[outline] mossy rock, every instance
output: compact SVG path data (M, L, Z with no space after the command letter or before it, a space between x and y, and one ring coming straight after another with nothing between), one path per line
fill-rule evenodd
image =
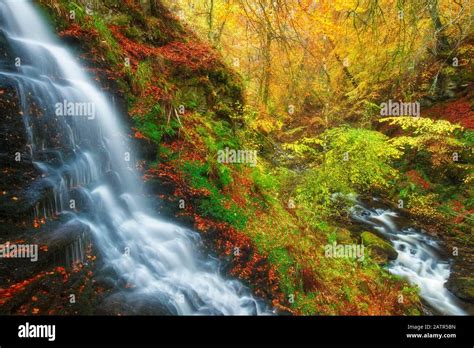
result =
M446 285L449 291L461 299L469 302L474 303L474 277L464 276L460 277L450 277Z
M384 264L391 260L395 260L398 256L397 251L389 243L372 233L366 231L361 234L361 239L364 246L367 247L369 254L374 261L379 264Z
M338 228L335 233L336 233L336 238L338 243L341 244L350 244L354 243L351 234L349 230L344 228Z

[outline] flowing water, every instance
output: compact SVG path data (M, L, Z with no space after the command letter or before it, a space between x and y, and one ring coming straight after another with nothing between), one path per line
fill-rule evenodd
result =
M450 276L450 264L448 255L443 251L438 241L424 233L408 226L397 213L379 204L374 199L372 206L358 202L352 209L352 215L353 219L360 222L370 230L378 234L385 239L389 240L398 253L397 259L389 263L388 268L391 273L404 277L412 284L417 285L420 289L420 295L438 314L453 315L463 315L467 314L462 308L460 301L443 286Z
M0 61L0 85L13 86L19 96L32 161L44 175L38 184L48 188L51 194L47 200L36 206L35 218L61 217L65 223L62 227L87 226L92 232L106 266L115 272L123 283L131 284L134 289L128 291L126 296L158 303L170 314L209 314L242 315L269 313L264 305L252 297L249 291L239 281L226 279L219 273L219 262L199 253L200 239L197 233L159 219L147 211L147 202L140 193L140 184L133 167L133 151L127 141L119 116L106 96L94 85L73 56L55 37L35 7L27 0L0 0L0 35L13 53ZM83 259L84 246L78 243L68 253L71 260ZM72 105L72 112L67 116L57 106ZM82 209L72 209L74 202L80 203Z

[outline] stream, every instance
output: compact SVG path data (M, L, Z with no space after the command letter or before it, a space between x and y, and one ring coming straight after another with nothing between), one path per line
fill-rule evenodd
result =
M376 198L368 204L358 201L351 210L352 218L370 231L389 241L398 253L398 258L388 264L389 272L407 279L413 285L417 285L420 290L420 296L436 314L449 315L466 315L463 305L459 299L443 286L450 276L450 257L442 248L440 242L422 231L417 230L411 227L409 222L404 219L396 212L384 206Z

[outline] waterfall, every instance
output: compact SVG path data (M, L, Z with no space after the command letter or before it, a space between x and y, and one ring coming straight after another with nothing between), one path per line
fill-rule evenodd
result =
M148 303L157 303L170 314L202 314L249 315L269 313L264 304L253 298L249 290L238 281L226 279L220 274L218 261L201 254L199 250L201 243L198 233L156 218L146 208L149 204L140 192L140 182L133 165L133 149L127 139L120 119L106 96L95 86L69 51L58 41L32 4L25 0L1 0L0 6L0 43L6 43L12 53L0 58L0 85L13 87L17 91L32 161L43 177L37 184L47 188L50 193L49 198L35 208L35 218L48 218L59 215L66 226L88 226L107 269L113 269L120 283L132 285L125 294L125 298L142 299ZM83 245L77 242L68 253L72 259L83 258ZM81 209L73 206L80 203Z

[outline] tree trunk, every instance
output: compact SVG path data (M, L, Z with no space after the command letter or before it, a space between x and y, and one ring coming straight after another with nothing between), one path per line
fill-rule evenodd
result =
M158 15L157 0L150 0L150 13L151 15L156 17Z
M209 6L208 17L208 39L211 41L209 42L214 42L213 37L213 24L214 0L210 0Z
M444 33L444 27L441 21L439 14L439 7L438 0L429 0L428 4L429 8L430 15L436 34L436 55L442 55L448 51L450 47L449 43Z
M262 101L264 105L268 105L270 85L271 60L271 44L272 38L270 32L267 32L265 39L264 52L263 50L264 64L262 78L262 86L261 91Z

